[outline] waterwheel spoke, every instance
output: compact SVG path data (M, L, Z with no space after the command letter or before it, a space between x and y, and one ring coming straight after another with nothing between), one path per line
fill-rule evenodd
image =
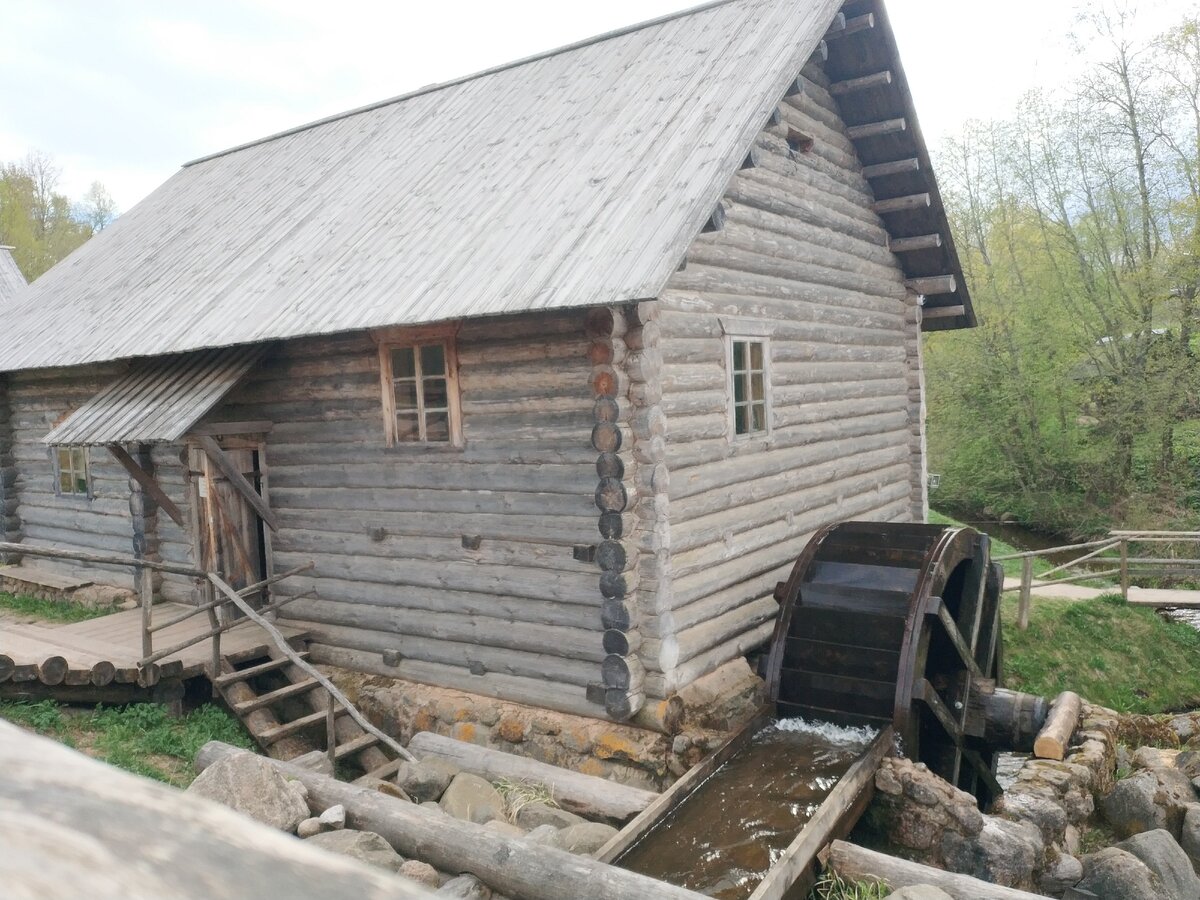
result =
M994 796L998 796L1003 793L1003 788L997 780L991 768L977 751L963 748L962 754L975 770L978 775L985 783Z
M919 678L915 684L914 695L928 706L950 739L957 747L961 748L962 740L962 732L955 717L931 683L924 678Z
M962 593L963 604L960 608L963 619L963 626L960 633L970 650L970 655L974 658L983 614L989 564L990 538L985 534L979 534L975 543L974 556L968 569Z
M933 598L932 603L938 619L965 666L977 677L984 677L971 649L946 605L940 598Z

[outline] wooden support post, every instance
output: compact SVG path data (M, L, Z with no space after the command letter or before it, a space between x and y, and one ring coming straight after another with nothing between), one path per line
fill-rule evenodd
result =
M1082 701L1078 694L1069 691L1059 694L1054 701L1044 724L1035 739L1033 749L1036 758L1062 761L1078 723L1082 709Z
M1129 557L1128 540L1123 538L1120 544L1120 568L1121 590L1124 600L1128 603L1130 584Z
M326 727L327 755L331 766L335 765L337 761L336 753L338 744L336 723L337 715L337 705L333 694L328 694L326 709Z
M142 658L153 656L152 612L154 599L154 575L152 570L146 567L140 567L137 572L139 591Z
M1033 575L1033 556L1025 556L1022 561L1022 576L1017 625L1020 630L1027 630L1029 623L1031 594Z
M183 528L187 527L182 513L178 507L163 490L153 475L146 471L124 448L117 444L108 444L107 448L112 456L118 461L127 472L153 499L159 508L166 512L174 522Z
M239 491L273 532L278 530L277 518L264 499L253 487L240 471L238 466L230 459L214 438L206 435L194 436L207 455L229 481L234 488Z
M863 177L869 180L920 171L920 160L916 158L907 158L873 165L865 166L862 171Z

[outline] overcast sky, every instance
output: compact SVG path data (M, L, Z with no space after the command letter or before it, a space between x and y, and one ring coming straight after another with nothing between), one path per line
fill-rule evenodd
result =
M437 4L407 0L193 0L0 0L0 161L19 159L34 148L50 153L64 172L61 189L77 199L94 179L106 184L121 210L127 210L190 159L320 117L696 4L685 0L611 0L598 4L553 0L459 0ZM965 119L1006 116L1022 93L1035 86L1056 86L1073 77L1080 62L1067 35L1075 26L1078 0L1008 0L1000 4L968 0L888 0L924 132L931 141L960 128ZM1152 32L1194 8L1197 0L1140 0L1140 27Z

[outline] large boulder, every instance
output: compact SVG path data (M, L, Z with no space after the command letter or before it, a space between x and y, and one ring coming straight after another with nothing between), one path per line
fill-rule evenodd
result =
M567 811L541 802L533 802L524 805L518 811L516 817L516 823L521 827L527 830L531 830L545 824L549 824L559 828L565 828L585 822L583 818Z
M1034 870L1038 868L1044 853L1044 844L1039 829L1030 822L1016 822L984 815L984 826L974 838L965 838L957 832L947 830L941 842L942 853L947 866L952 871L1004 886L1024 888L1030 887Z
M291 787L287 779L265 758L248 753L237 753L222 759L205 769L188 787L187 792L215 801L274 828L291 833L310 815L308 806L300 794Z
M1159 768L1140 771L1118 782L1114 788L1103 800L1101 805L1104 817L1119 837L1126 838L1136 834L1157 829L1166 829L1174 837L1179 837L1187 808L1197 802L1196 792L1186 774L1176 768Z
M437 888L440 880L437 870L431 865L425 862L417 860L407 860L398 868L398 874L408 879L431 888Z
M404 763L397 772L396 783L417 803L439 800L451 782L461 769L453 763L439 758L430 756L416 763Z
M617 829L601 823L585 822L558 831L551 841L551 845L568 852L583 855L593 854L618 833Z
M1115 846L1134 855L1162 880L1165 900L1197 900L1200 896L1200 881L1188 857L1170 833L1164 830L1155 830L1138 834Z
M953 900L952 896L936 886L921 884L907 886L889 894L889 900Z
M404 861L393 849L384 838L373 832L361 831L350 829L343 829L319 834L307 839L306 843L394 873L399 871Z
M493 896L492 890L475 877L469 874L463 874L452 879L445 884L436 892L437 896L443 896L460 900L490 900Z
M1059 853L1055 859L1046 866L1038 882L1038 888L1044 894L1052 896L1059 896L1079 882L1083 876L1083 867L1079 859L1066 853Z
M1191 861L1194 871L1200 874L1200 804L1191 806L1185 815L1181 831L1180 845Z
M492 820L505 818L505 806L503 798L491 783L480 777L469 773L461 772L453 778L443 794L440 803L443 810L455 818L483 825Z
M1111 847L1083 859L1084 878L1075 886L1081 891L1085 890L1104 900L1164 900L1162 881L1143 863L1133 854L1115 847Z

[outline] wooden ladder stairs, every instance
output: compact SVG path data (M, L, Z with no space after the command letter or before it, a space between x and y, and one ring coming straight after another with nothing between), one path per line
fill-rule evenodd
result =
M317 749L326 753L333 764L351 763L368 777L381 778L394 775L402 761L386 743L366 731L348 715L348 709L334 699L322 685L282 653L272 652L268 658L239 669L226 657L221 657L221 673L212 681L215 689L265 753L274 758L286 761ZM299 655L307 661L307 651L300 651ZM272 683L268 686L261 685L264 679Z

